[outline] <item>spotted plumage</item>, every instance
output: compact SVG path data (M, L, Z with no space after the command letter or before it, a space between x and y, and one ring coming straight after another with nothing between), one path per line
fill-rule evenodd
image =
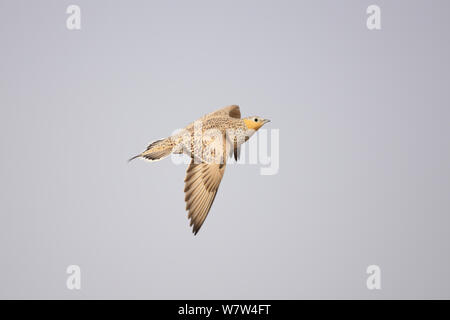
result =
M191 157L191 162L188 167L185 179L185 194L186 208L194 234L197 234L206 219L216 195L225 170L227 158L232 155L237 160L239 156L241 144L248 140L256 131L269 121L256 116L242 119L239 106L231 105L204 116L189 125L179 132L167 138L156 141L150 144L144 152L130 159L141 158L151 161L158 161L173 153L179 154L184 153Z

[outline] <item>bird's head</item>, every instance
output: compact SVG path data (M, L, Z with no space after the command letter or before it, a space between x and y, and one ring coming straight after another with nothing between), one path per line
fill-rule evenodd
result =
M257 131L260 128L266 123L270 122L270 120L261 118L261 117L256 116L252 116L250 117L244 118L243 120L245 124L248 129Z

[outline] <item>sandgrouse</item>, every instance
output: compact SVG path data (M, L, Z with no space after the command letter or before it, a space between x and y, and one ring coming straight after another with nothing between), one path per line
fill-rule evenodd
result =
M248 140L257 130L270 120L255 116L241 119L239 106L231 105L206 115L194 122L172 136L151 143L144 152L130 159L141 158L151 161L159 161L172 153L179 154L187 154L191 159L186 173L184 190L185 194L186 207L194 235L196 235L204 222L209 212L216 195L225 170L227 157L234 155L236 161L239 157L241 144Z

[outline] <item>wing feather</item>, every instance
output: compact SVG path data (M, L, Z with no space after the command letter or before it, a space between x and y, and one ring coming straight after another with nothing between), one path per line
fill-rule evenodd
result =
M232 105L225 107L207 115L207 117L216 116L228 116L233 118L240 119L241 118L241 114L240 109L238 105Z
M190 225L193 226L193 233L197 234L208 214L216 196L217 192L225 170L225 164L207 163L195 163L192 160L187 170L185 181L185 192L186 210L188 210L188 217L190 220Z

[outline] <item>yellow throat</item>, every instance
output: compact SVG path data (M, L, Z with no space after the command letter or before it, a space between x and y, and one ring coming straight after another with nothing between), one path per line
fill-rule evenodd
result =
M243 119L244 122L247 128L250 129L255 130L255 131L262 127L262 125L265 123L262 121L255 122L254 120L250 119Z

